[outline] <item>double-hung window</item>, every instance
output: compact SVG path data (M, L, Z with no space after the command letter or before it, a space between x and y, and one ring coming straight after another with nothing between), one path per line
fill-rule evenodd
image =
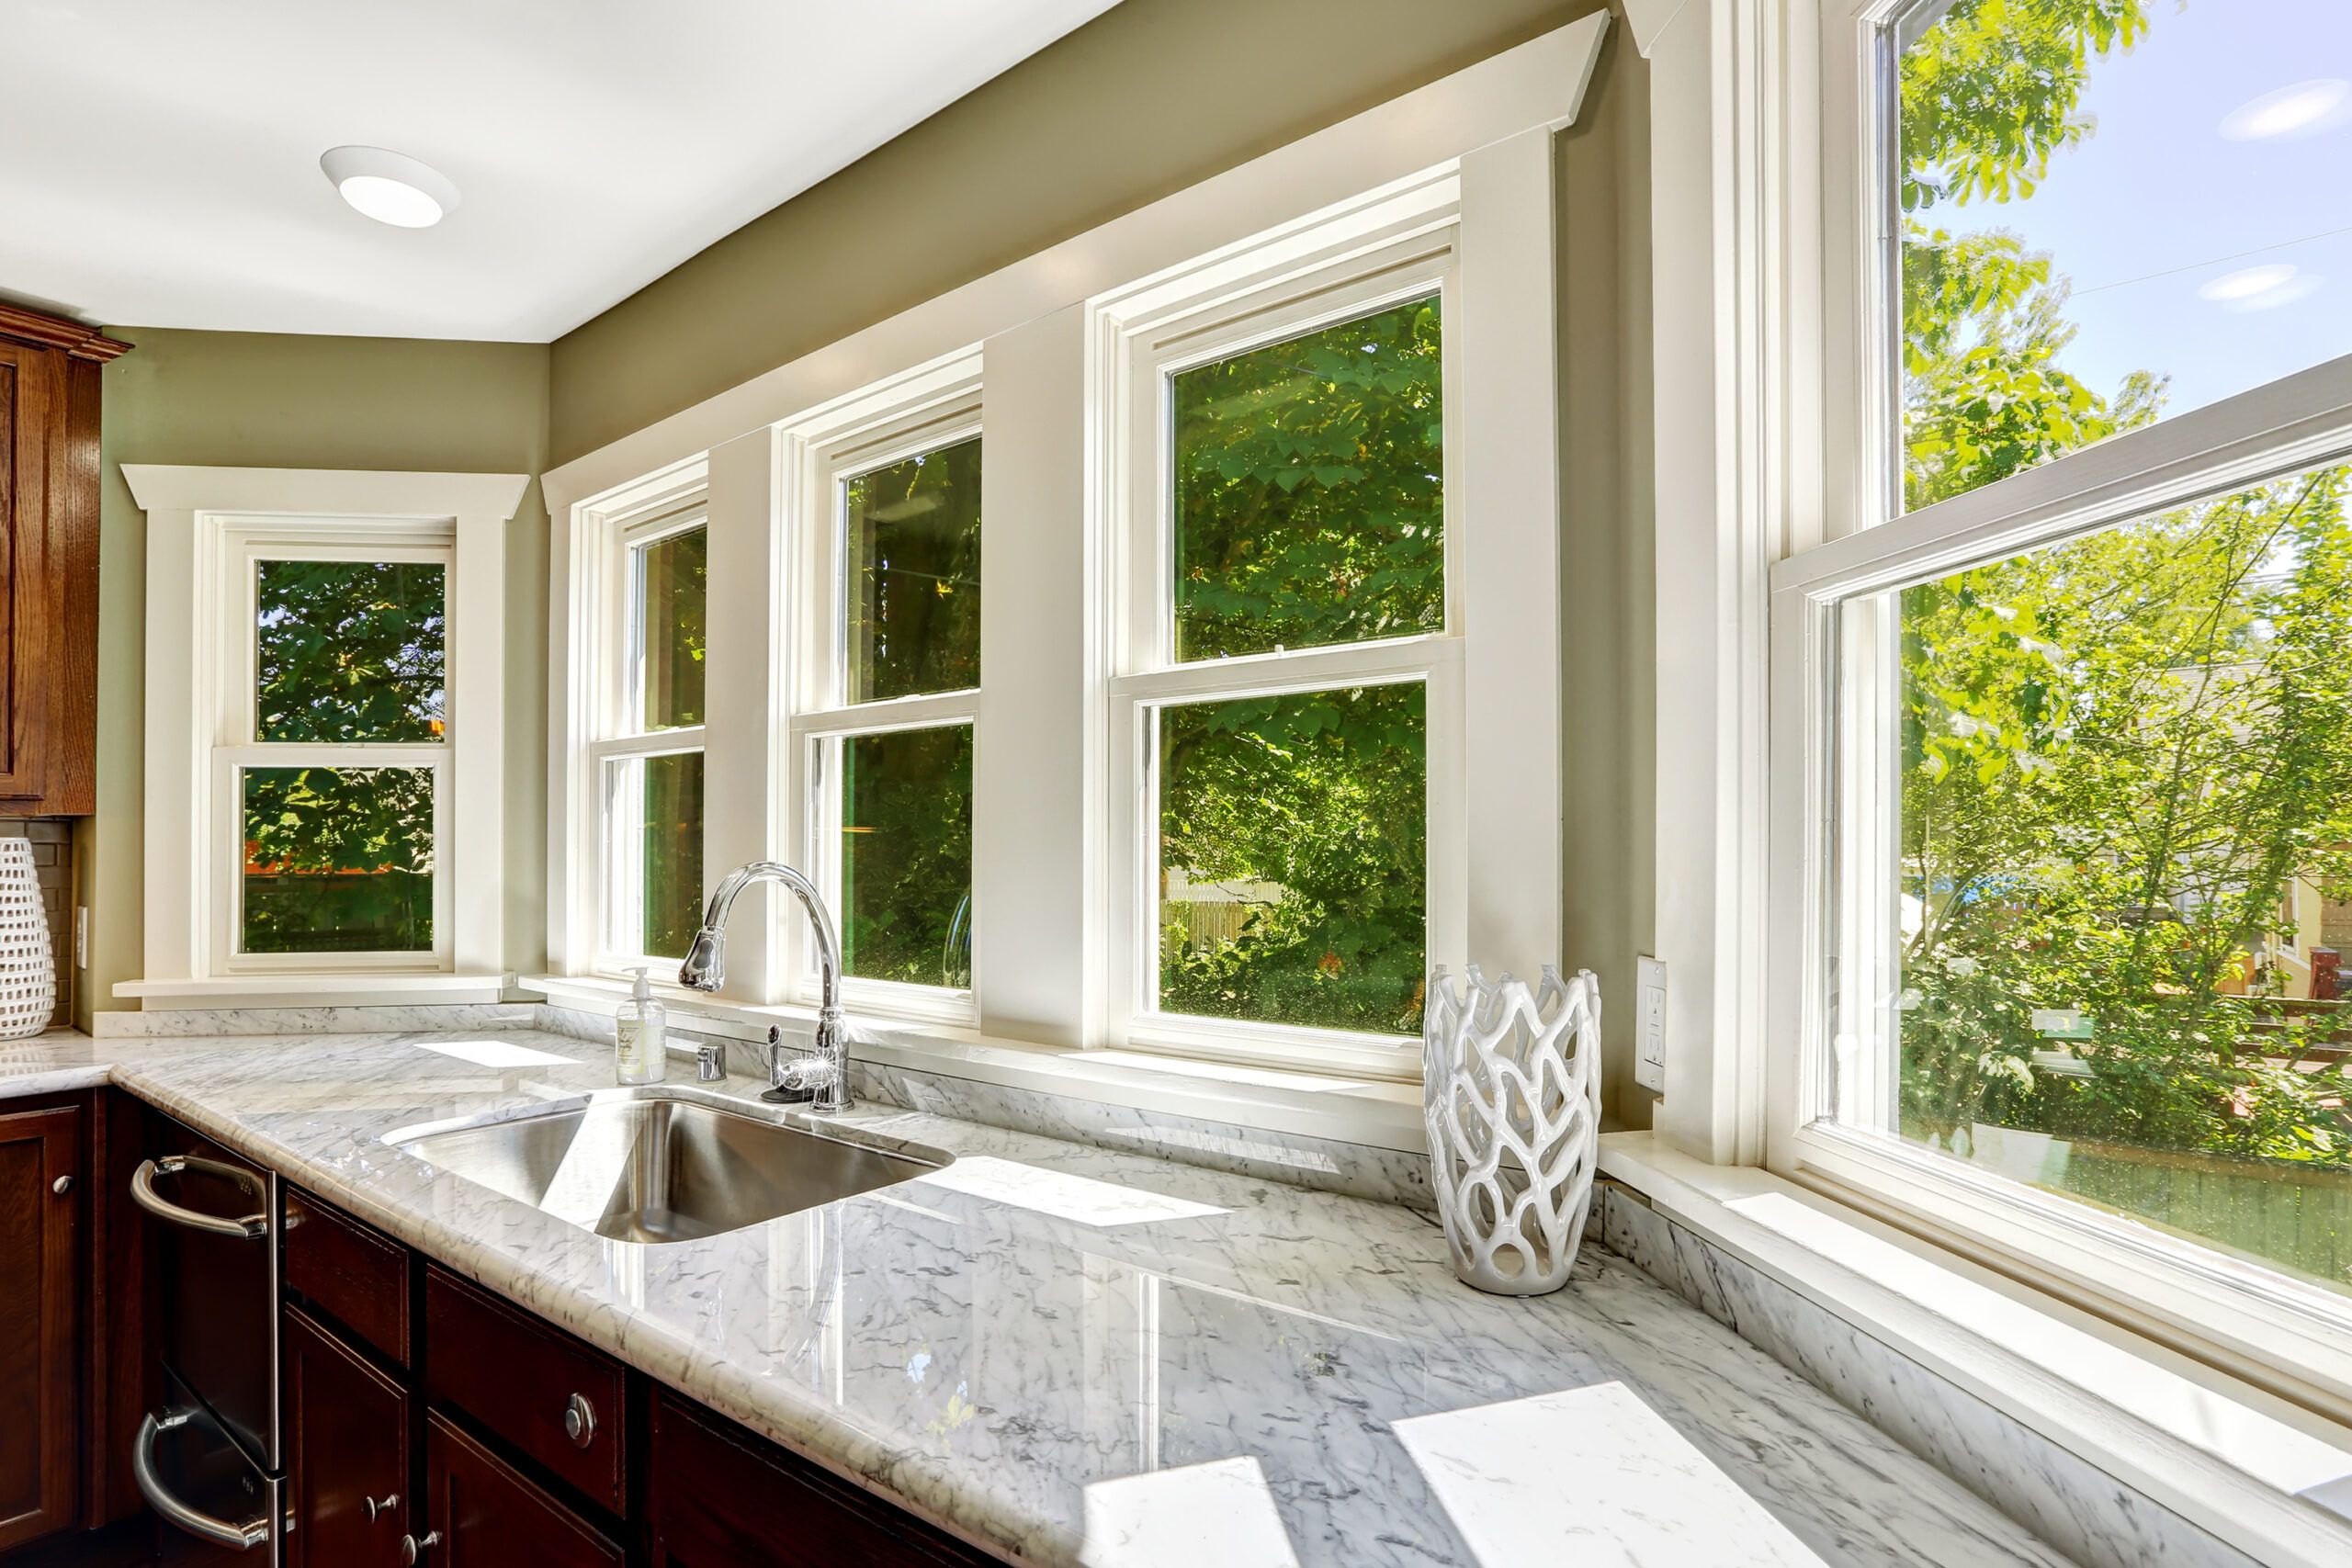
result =
M1556 171L1550 120L1360 187L1333 185L1326 206L1273 221L1298 187L1285 176L1254 206L1272 226L1235 236L1226 208L1191 208L1078 265L1058 253L1019 265L1020 289L939 299L781 376L768 420L656 474L571 503L558 525L569 591L555 619L559 659L574 670L634 612L590 540L679 537L657 510L699 485L711 536L710 645L719 659L706 729L580 731L590 716L571 689L556 704L555 990L595 972L571 937L603 919L633 931L632 875L589 899L579 870L601 833L616 863L646 829L640 798L583 787L582 773L645 754L707 753L710 875L754 858L791 863L820 889L842 940L845 1006L906 1044L952 1030L1057 1048L1124 1047L1360 1077L1416 1076L1426 974L1470 960L1527 976L1562 960L1561 821ZM805 1009L820 991L808 920L765 891L740 905L725 1007Z
M604 835L600 859L604 893L599 968L611 971L642 964L664 970L683 958L700 922L704 892L703 844L708 529L699 493L662 501L610 523L614 639L605 673L606 734L594 748Z
M841 938L846 992L855 1004L904 1015L967 1022L973 1019L975 750L979 739L983 454L977 355L890 385L787 428L792 645L797 651L785 748L786 837L833 909ZM804 946L793 993L814 999L814 957Z
M1851 460L1845 536L1784 561L1773 576L1776 989L1771 1159L1894 1208L2128 1314L2340 1399L2352 1390L2352 1010L2329 962L2294 962L2295 909L2352 890L2352 304L2341 285L2352 247L2314 199L2342 186L2352 137L2342 85L2306 80L2321 30L2352 46L2352 25L2277 0L2211 8L1933 1L1837 10L1826 25L1832 127L1851 127L1857 194L1829 235L1878 304L1846 321L1859 417L1830 434Z
M251 521L225 528L222 620L245 633L222 642L232 662L212 784L219 877L212 947L229 972L328 967L440 969L449 964L447 652L451 540L439 530L355 526L324 537L315 525Z
M1112 505L1109 713L1111 914L1106 984L1113 1036L1134 1045L1393 1069L1401 1042L1418 1037L1428 964L1461 952L1462 862L1458 797L1463 615L1450 527L1446 323L1458 289L1452 228L1441 224L1246 289L1148 300L1118 318L1116 430L1125 457Z
M503 530L527 481L522 475L127 466L124 473L147 516L147 668L144 974L116 987L148 1007L220 1006L228 1001L496 1000L503 986Z

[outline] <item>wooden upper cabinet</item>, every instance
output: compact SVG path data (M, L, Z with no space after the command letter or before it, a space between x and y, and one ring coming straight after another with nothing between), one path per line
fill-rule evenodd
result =
M130 347L75 322L0 303L0 815L86 815L94 809L101 367Z

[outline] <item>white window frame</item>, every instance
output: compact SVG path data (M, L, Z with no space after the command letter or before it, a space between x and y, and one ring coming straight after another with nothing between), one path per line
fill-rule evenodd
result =
M1891 62L1879 39L1906 7L1896 0L1826 0L1821 8L1823 298L1844 302L1821 316L1826 406L1847 414L1825 420L1822 543L1783 558L1770 572L1770 1046L1761 1077L1767 1165L2309 1404L2352 1405L2352 1304L2337 1294L1903 1142L1887 1124L1894 1074L1884 1008L1894 979L1844 963L1833 994L1827 955L1860 953L1889 919L1897 763L1876 719L1894 669L1870 596L2352 456L2352 355L2329 362L1902 516L1894 516L1896 446L1890 196L1877 140L1892 124Z
M240 468L125 464L125 477L148 518L144 975L114 989L151 1009L297 1000L319 1004L497 1000L507 978L503 951L503 531L529 480L526 475ZM240 954L235 948L243 861L239 769L287 765L424 767L435 773L435 947L430 953ZM378 745L255 741L254 562L279 558L430 560L445 564L445 738L438 741ZM487 874L459 874L458 867L492 867Z
M1463 653L1469 609L1463 534L1494 525L1467 502L1461 390L1468 382L1453 325L1462 311L1458 180L1448 174L1313 231L1253 251L1221 255L1097 308L1102 399L1095 413L1103 464L1105 681L1109 809L1103 854L1108 893L1102 975L1106 1037L1135 1049L1407 1077L1418 1060L1419 1042L1376 1034L1162 1012L1156 1005L1159 969L1156 755L1159 714L1168 705L1413 682L1426 691L1427 759L1426 962L1459 974L1468 955L1468 827L1464 804ZM1171 378L1177 374L1436 294L1441 301L1444 625L1437 633L1185 662L1174 658Z
M982 689L974 694L973 986L969 1000L853 992L853 1015L908 1019L896 1041L999 1041L1059 1048L1125 1045L1106 1008L1112 696L1106 563L1121 499L1103 481L1116 442L1102 422L1107 322L1169 293L1237 296L1393 239L1377 223L1409 207L1420 224L1448 202L1459 229L1460 303L1445 322L1450 380L1448 540L1450 588L1467 608L1441 647L1381 650L1406 676L1458 664L1463 754L1479 757L1458 790L1461 950L1492 969L1529 976L1563 960L1561 751L1559 289L1556 132L1574 121L1611 18L1599 13L1109 222L806 355L571 462L547 476L557 570L550 615L552 669L578 671L594 644L594 536L620 497L707 470L712 533L711 693L707 735L707 874L757 858L805 859L811 846L808 735L837 718L806 691L810 559L810 466L834 425L977 363L987 378ZM550 694L550 996L607 1007L613 989L593 972L588 870L598 818L585 780L592 716L573 682ZM789 903L761 887L735 909L725 990L693 1006L755 1028L802 1018L812 997L803 921ZM1360 1076L1418 1077L1419 1055L1383 1040ZM1267 1059L1329 1073L1346 1059L1261 1037ZM897 716L912 722L962 712L926 697Z
M858 475L983 436L981 354L976 348L890 379L780 430L785 509L780 524L790 570L781 617L791 629L781 802L785 838L798 852L786 858L816 882L838 924L848 918L841 898L839 748L857 737L962 725L974 731L976 798L986 663L980 687L857 703L847 700L847 483ZM974 942L972 983L960 988L843 976L843 1007L883 1016L964 1025L977 1024L980 943ZM820 990L813 947L796 920L784 942L787 999L814 1006ZM982 904L975 844L970 922L977 931ZM989 544L984 501L981 555L985 573ZM983 585L982 619L989 613Z
M640 966L658 974L679 964L684 955L648 955L622 939L622 888L642 881L631 873L641 852L642 801L633 793L611 788L615 762L705 752L706 723L659 730L641 728L646 628L639 623L641 550L649 546L708 525L707 496L703 490L664 485L632 499L634 504L606 515L599 531L603 547L599 587L605 604L595 666L596 739L589 743L590 784L601 829L593 862L594 973L618 977ZM711 674L706 648L706 691Z
M214 818L208 839L212 892L205 900L212 915L208 950L218 971L228 976L359 970L415 973L446 973L454 967L453 783L458 736L450 723L440 741L358 743L262 741L257 733L257 616L258 568L266 560L300 560L433 564L444 568L444 712L456 710L456 630L447 612L455 593L455 522L266 519L222 516L219 524L218 624L222 629L218 646L224 678L213 694L210 796ZM289 767L418 770L432 774L434 794L433 946L425 952L335 952L249 954L240 950L244 890L241 776L245 770Z

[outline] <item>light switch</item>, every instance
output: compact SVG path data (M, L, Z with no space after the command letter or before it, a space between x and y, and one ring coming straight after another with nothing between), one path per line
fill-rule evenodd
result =
M1637 1054L1635 1075L1637 1083L1656 1093L1664 1093L1663 1064L1667 998L1667 974L1664 963L1647 955L1638 958L1637 998Z

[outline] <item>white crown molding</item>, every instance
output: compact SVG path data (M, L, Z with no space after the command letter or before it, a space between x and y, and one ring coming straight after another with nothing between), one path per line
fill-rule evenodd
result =
M331 516L512 519L531 478L528 474L261 468L124 464L120 468L140 508L151 513L207 512Z
M1625 12L1627 24L1638 52L1645 59L1650 58L1657 42L1672 21L1689 4L1690 0L1621 0Z

